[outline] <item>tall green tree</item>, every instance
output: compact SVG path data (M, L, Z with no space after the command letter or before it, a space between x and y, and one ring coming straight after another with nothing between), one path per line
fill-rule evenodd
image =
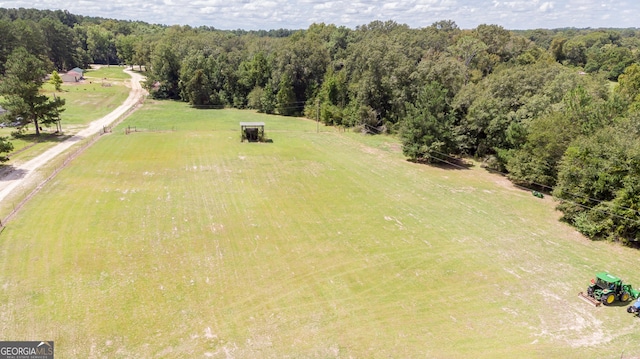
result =
M277 99L270 81L265 87L262 93L260 100L261 111L267 114L271 114L275 113L275 110L277 106Z
M184 59L181 63L179 87L180 87L180 97L184 100L195 106L200 106L221 105L218 97L218 93L214 87L214 84L209 74L215 73L215 69L211 68L209 59L200 51L196 51Z
M347 123L355 125L365 124L375 127L385 126L389 127L399 123L404 113L404 106L406 102L412 102L414 93L412 86L411 76L419 62L420 54L414 52L419 48L406 51L405 43L412 39L408 30L404 27L391 23L374 22L358 33L363 39L353 43L347 49L348 55L344 62L349 84L349 104L346 111Z
M457 148L454 133L454 117L448 104L446 90L442 85L432 82L420 92L415 103L407 105L407 116L402 126L401 135L403 146L403 152L409 159L430 162L434 159L440 159L453 153L457 152Z
M630 102L640 102L640 65L636 64L632 64L624 70L623 74L618 77L619 86L615 90L624 97Z
M605 74L610 81L617 81L620 74L622 74L626 67L632 64L636 59L630 48L609 44L607 44L601 47L592 47L587 52L587 62L585 66L585 71L590 73L593 72L601 72Z
M263 52L258 52L252 59L243 61L240 65L238 72L239 84L243 86L245 91L250 91L257 87L263 88L271 76L271 67L267 58Z
M4 20L0 20L0 32L3 36L0 36L0 74L4 74L5 68L5 64L8 57L15 48L18 47L19 41L18 37L15 32L15 28L12 22Z
M436 52L443 52L451 45L453 41L452 39L461 31L455 22L450 20L442 20L434 23L421 31L425 38L427 47L434 50Z
M330 69L326 74L319 93L320 109L320 120L327 125L345 125L344 120L344 109L348 102L348 85L345 71L337 71ZM318 108L307 114L308 117L315 117Z
M556 84L556 80L564 71L560 64L542 62L529 66L515 66L502 69L491 74L485 78L475 86L466 86L457 94L453 104L460 117L460 133L464 138L464 147L469 149L471 154L482 156L498 153L502 150L507 150L521 147L526 136L526 125L535 118L549 112L553 104L562 100L564 88ZM577 73L572 76L578 77Z
M261 87L257 86L248 94L247 99L247 105L249 109L254 109L259 111L257 112L264 112L262 108L262 104L261 100L264 95L264 89Z
M578 138L569 146L559 168L558 183L552 193L562 201L558 207L563 213L564 219L590 238L620 240L624 242L637 241L640 233L639 211L640 207L640 143L636 133L618 131L612 128L604 128L591 135Z
M5 162L9 160L10 159L6 156L1 154L9 153L14 149L13 144L10 142L9 137L5 136L0 136L0 162Z
M134 44L132 59L131 58L132 64L137 64L141 72L143 65L145 68L147 70L151 63L151 55L154 44L150 37L144 35L141 39Z
M57 71L55 69L51 74L49 82L55 87L56 91L61 91L61 86L63 83L63 81L61 77Z
M451 54L459 58L463 63L467 71L465 75L466 82L470 80L471 76L470 72L473 67L473 61L477 59L488 47L484 42L477 38L470 35L463 35L457 40L455 44L449 47L448 50Z
M110 31L98 25L88 27L87 32L87 43L88 51L95 63L105 64L109 65L116 57L116 50L113 35Z
M23 48L18 48L12 52L7 61L5 78L0 83L0 93L4 98L1 104L8 112L4 115L20 122L22 126L32 123L35 127L36 135L40 135L40 125L53 123L59 119L59 115L64 109L65 100L58 97L51 99L39 92L45 77L47 67L43 61L30 54Z
M13 23L15 33L18 39L18 46L23 47L27 50L27 52L43 60L47 58L48 47L46 38L40 26L35 21L29 20L18 20Z
M184 99L188 101L191 105L198 106L207 106L212 104L211 98L212 92L210 89L209 80L202 69L196 69L191 75L183 84L183 89L181 92Z
M40 26L44 35L48 51L48 57L53 63L56 70L68 70L82 64L77 63L74 57L75 53L74 44L74 34L72 29L64 25L58 19L45 18L39 21L39 26Z
M286 74L289 78L291 82L291 87L296 102L300 104L304 104L307 100L315 96L319 88L330 60L329 55L329 49L324 45L313 25L309 31L297 33L290 37L282 47L275 54L273 76L275 78L281 78ZM298 108L294 110L295 114L299 114L303 112L303 105Z
M288 73L285 73L281 79L279 85L279 89L276 96L277 100L277 107L278 113L285 116L289 116L294 115L297 111L299 107L296 98L291 77Z
M120 62L124 64L129 65L133 68L134 62L135 46L137 41L140 39L133 35L123 35L121 34L116 36L115 41L115 45L117 56Z
M156 47L153 53L151 63L151 73L147 76L146 86L150 91L150 93L153 97L161 99L179 99L179 86L181 62L169 43L161 42Z

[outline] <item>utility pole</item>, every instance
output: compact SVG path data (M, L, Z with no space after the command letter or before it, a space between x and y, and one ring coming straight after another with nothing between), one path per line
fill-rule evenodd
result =
M319 133L319 125L320 107L320 100L318 97L317 102L317 111L316 115L317 123L317 133Z

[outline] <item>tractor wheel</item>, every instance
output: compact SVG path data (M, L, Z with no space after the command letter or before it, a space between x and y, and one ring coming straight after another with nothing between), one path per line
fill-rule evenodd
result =
M601 297L601 302L606 305L611 304L615 301L615 296L613 293L609 293L607 294L603 294Z
M630 294L627 292L623 292L620 296L620 301L623 302L627 302L630 298Z

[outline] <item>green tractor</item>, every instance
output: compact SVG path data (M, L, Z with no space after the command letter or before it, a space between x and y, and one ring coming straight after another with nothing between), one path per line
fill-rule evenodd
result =
M605 272L599 272L594 279L591 280L591 283L587 289L586 295L581 292L580 296L586 299L597 306L601 304L609 305L617 301L625 303L632 299L638 298L640 291L633 289L630 284L623 284L623 281L619 278Z

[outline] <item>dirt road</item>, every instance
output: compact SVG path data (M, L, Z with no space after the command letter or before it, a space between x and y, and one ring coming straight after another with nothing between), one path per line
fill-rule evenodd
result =
M108 126L117 120L140 101L146 93L143 89L140 82L144 77L137 73L128 70L124 70L131 76L131 90L128 97L123 104L107 115L97 120L90 123L88 127L78 132L69 138L27 162L15 165L12 171L0 176L0 201L4 200L8 195L28 182L36 171L39 168L74 145L78 141L102 131L104 127Z

